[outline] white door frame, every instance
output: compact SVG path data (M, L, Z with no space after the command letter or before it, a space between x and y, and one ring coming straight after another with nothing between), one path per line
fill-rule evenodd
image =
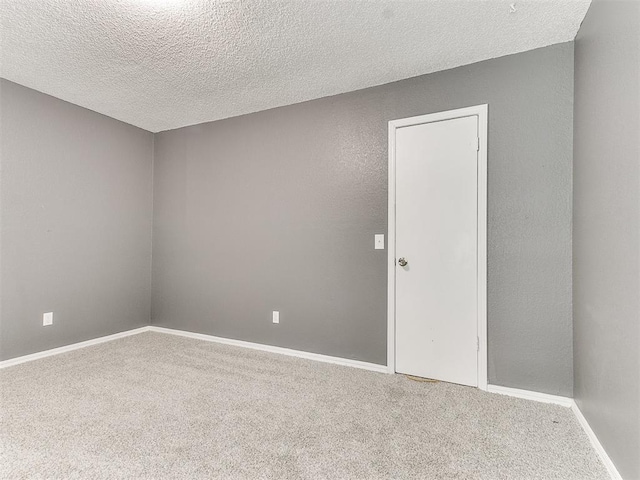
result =
M477 223L478 227L477 244L477 284L478 368L478 389L487 390L488 377L487 364L487 149L488 105L484 104L465 108L389 121L388 194L388 268L387 365L388 373L395 374L395 342L396 258L396 180L395 135L398 128L471 116L478 116L478 133L479 143L477 173L478 188Z

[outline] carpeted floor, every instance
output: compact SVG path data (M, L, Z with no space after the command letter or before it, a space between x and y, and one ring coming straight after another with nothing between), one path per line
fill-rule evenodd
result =
M569 408L526 401L450 384L416 382L399 375L393 376L157 333L145 333L1 370L0 478L111 479L386 479L606 479L607 474Z

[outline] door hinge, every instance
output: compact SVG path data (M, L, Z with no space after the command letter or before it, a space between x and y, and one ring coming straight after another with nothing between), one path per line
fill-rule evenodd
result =
M479 153L480 147L480 139L478 136L477 141L477 150Z
M479 337L477 337L477 351L479 351Z

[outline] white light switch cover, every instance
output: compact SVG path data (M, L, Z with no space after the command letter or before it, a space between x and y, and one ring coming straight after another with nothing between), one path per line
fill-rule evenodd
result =
M374 239L374 243L375 249L384 249L384 234L375 234Z
M43 326L53 325L53 312L48 312L43 314Z
M272 319L273 323L278 324L279 322L279 311L273 311L273 314Z

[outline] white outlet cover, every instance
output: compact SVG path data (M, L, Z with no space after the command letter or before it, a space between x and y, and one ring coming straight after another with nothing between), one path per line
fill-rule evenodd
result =
M375 234L374 239L374 248L377 249L384 249L384 234Z
M279 322L279 311L273 311L272 319L273 323L278 324Z
M53 312L48 312L43 314L43 326L53 325Z

